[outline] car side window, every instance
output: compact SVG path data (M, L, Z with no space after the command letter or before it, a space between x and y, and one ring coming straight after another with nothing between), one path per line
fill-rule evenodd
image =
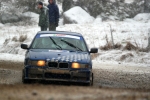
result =
M45 37L41 38L36 38L32 46L33 49L47 49L52 48L52 42L49 38Z

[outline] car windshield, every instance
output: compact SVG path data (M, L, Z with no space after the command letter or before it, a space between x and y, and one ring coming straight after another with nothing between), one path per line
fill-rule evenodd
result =
M59 50L63 50L78 51L82 51L86 52L87 50L87 49L86 45L82 37L68 35L62 36L58 36L46 35L42 35L40 36L36 36L36 37L32 43L31 47L29 48L34 49L48 49Z

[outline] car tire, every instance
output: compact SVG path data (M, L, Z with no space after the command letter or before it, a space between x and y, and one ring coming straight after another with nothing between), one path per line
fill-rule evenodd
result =
M94 76L93 78L93 73L91 73L89 86L93 86L93 80Z
M25 84L29 84L31 81L27 79L25 79L25 77L24 68L22 71L22 83Z
M89 86L93 86L93 73L91 73L90 78L90 82L84 85Z

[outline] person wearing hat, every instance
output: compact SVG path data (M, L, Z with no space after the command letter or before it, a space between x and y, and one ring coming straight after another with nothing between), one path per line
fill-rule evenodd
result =
M54 0L48 0L49 4L48 6L49 10L49 30L52 31L56 31L56 27L58 27L59 19L59 11L58 7L55 2Z
M49 23L48 10L48 8L44 6L42 2L38 2L38 7L40 10L39 21L38 25L41 27L41 31L47 31L47 30Z

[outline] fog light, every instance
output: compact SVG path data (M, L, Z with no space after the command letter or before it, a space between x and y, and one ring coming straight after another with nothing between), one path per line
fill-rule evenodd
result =
M37 63L37 66L41 67L45 66L45 61L41 60L40 59Z
M78 63L72 63L72 68L76 68L74 69L80 68L80 64Z

